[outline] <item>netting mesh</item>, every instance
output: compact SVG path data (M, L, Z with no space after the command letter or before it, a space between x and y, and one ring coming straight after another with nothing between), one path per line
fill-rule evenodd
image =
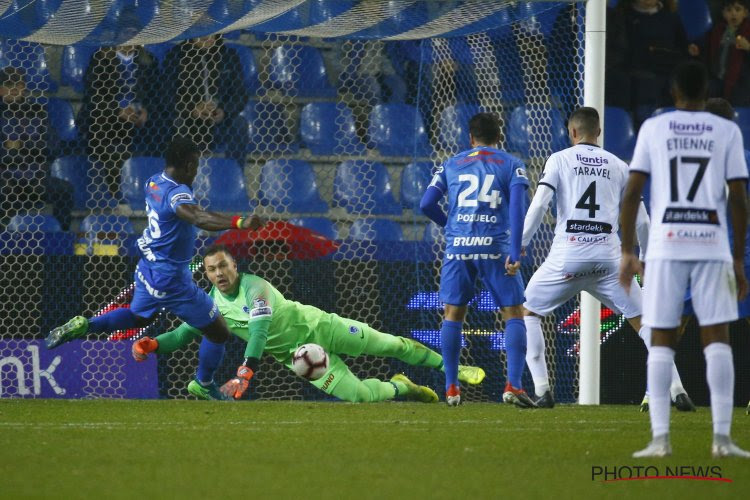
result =
M486 12L507 16L500 27L453 37L400 41L378 39L332 40L305 36L342 36L346 29L365 29L354 23L298 32L292 20L276 34L234 31L224 36L211 35L174 44L111 47L51 46L10 39L2 40L2 160L0 266L0 373L3 396L41 395L32 389L39 370L30 368L40 354L22 340L38 340L74 314L95 315L129 303L133 271L139 255L133 241L146 225L142 183L165 166L161 155L171 136L188 135L199 144L204 155L193 189L204 208L233 213L255 212L311 228L340 244L336 254L315 260L269 241L238 257L241 268L264 277L289 298L368 323L379 330L417 339L439 351L442 307L437 297L443 236L419 210L419 201L435 166L468 147L468 119L477 111L492 111L502 118L502 147L524 158L534 187L548 154L567 145L564 117L582 101L583 15L580 4L548 4L531 11L521 4L510 16L494 2L485 2ZM73 365L82 371L81 397L127 397L130 371L122 367L129 356L129 338L144 334L153 336L179 324L170 314L162 314L150 328L82 342L79 350L57 362L54 378ZM488 381L465 394L469 400L499 400L505 377L504 340L495 305L487 292L478 289L467 319L462 362L480 365L488 371ZM576 395L577 353L572 303L544 323L550 374L559 401L572 401ZM323 395L267 357L253 384L253 398L315 398ZM158 392L161 397L183 398L197 363L197 344L157 360ZM443 375L406 367L393 360L363 357L348 360L355 375L386 378L403 369L418 382L441 388ZM548 220L536 237L522 267L526 281L544 259L552 239L552 220ZM239 339L232 339L218 379L230 378L245 349ZM197 254L219 234L200 233ZM153 22L130 42L151 40ZM391 2L397 14L411 2ZM346 11L345 15L361 20L362 11ZM476 21L472 18L456 24L456 30ZM194 276L208 289L208 283L199 271Z

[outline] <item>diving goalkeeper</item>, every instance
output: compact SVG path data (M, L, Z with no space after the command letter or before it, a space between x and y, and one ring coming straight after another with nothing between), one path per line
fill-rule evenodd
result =
M389 400L397 397L424 402L437 402L438 396L431 388L415 384L402 374L395 375L389 382L373 379L359 380L338 355L343 354L355 356L363 354L395 358L412 365L443 369L442 356L414 340L376 331L366 324L327 313L314 307L285 299L282 294L264 279L248 273L239 273L234 259L226 247L215 244L207 250L203 259L206 275L213 285L209 294L214 300L233 334L247 341L244 363L238 368L236 376L221 387L221 391L225 396L240 399L247 390L251 379L258 369L262 353L267 353L291 369L293 352L302 344L313 343L322 346L329 356L329 369L323 376L311 383L323 391L342 400L353 402L371 402ZM177 329L160 335L155 338L144 337L133 344L133 354L136 360L145 360L149 353L165 354L180 349L201 336L200 331L183 322ZM486 374L480 367L460 366L459 377L464 383L479 384ZM195 380L187 386L190 393L201 399L213 399Z

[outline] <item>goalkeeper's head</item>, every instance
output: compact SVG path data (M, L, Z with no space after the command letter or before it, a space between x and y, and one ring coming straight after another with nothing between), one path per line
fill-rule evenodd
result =
M212 284L223 294L235 294L239 286L240 278L236 262L230 251L226 246L219 244L214 244L209 247L204 254L203 263L207 277Z
M708 89L708 73L705 65L697 61L688 61L678 65L674 71L672 77L672 85L671 90L675 105L679 109L703 109L707 97Z
M165 153L165 160L166 164L165 171L170 177L179 183L184 184L191 185L197 174L200 155L200 151L197 145L189 138L182 136L177 136L172 139Z

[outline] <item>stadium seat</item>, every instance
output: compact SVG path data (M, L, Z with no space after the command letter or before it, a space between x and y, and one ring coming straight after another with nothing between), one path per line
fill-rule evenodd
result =
M390 241L403 241L403 235L401 227L399 223L394 221L385 219L363 218L355 220L349 231L349 238L357 240Z
M509 120L508 129L506 137L509 151L513 153L517 153L526 158L543 156L549 154L548 147L553 151L559 151L570 146L567 129L564 119L557 109L548 107L533 109L524 106L520 106L513 110ZM535 141L530 141L530 131L535 131Z
M706 0L680 0L677 4L679 15L682 21L688 40L695 41L702 41L706 32L710 30L712 25L712 19L709 7Z
M123 198L133 210L145 210L145 184L148 179L155 174L161 172L165 167L165 162L163 158L157 157L132 157L124 162L121 172L121 176L120 191Z
M47 108L48 116L51 127L58 139L64 142L73 142L78 140L79 136L72 107L69 101L57 98L48 98Z
M53 177L68 181L74 187L74 210L83 210L97 208L102 209L116 207L116 202L109 190L105 185L93 183L91 177L93 169L87 158L82 156L64 156L55 159L50 166L50 172ZM141 200L138 208L143 209L143 196L141 193Z
M314 102L304 106L301 113L300 126L301 136L303 141L313 154L320 155L346 154L351 155L363 154L366 148L357 135L353 113L345 104L329 102Z
M257 67L255 61L251 48L246 46L235 43L227 43L226 46L237 51L243 71L243 80L245 87L251 95L256 94L260 84Z
M299 149L299 143L289 126L283 104L267 101L254 101L250 100L240 114L247 124L248 135L247 152L290 153L296 153Z
M193 184L195 195L198 200L203 199L208 199L208 208L212 210L243 213L251 210L256 204L248 198L243 169L233 160L224 158L210 158L202 160L195 180Z
M315 231L332 240L338 239L338 232L335 225L331 220L324 217L300 217L289 219L289 223Z
M85 217L81 223L80 230L82 234L75 245L75 254L102 255L110 256L123 254L128 243L128 237L136 234L135 230L127 216L111 214L93 214Z
M86 233L117 233L117 238L121 239L127 235L137 234L130 220L125 215L105 214L93 214L85 217L82 221L80 227L80 231ZM116 239L113 235L106 239Z
M77 93L83 93L85 89L84 77L94 52L97 50L96 47L86 46L69 45L64 48L62 53L61 76L61 81L62 85L70 85Z
M604 148L608 151L614 154L624 161L629 161L632 157L636 138L633 123L630 115L625 109L614 107L606 107L604 115L604 125L605 129L604 138Z
M303 97L336 97L336 91L331 85L328 79L322 56L316 48L310 46L294 45L282 45L273 50L270 60L268 69L270 86L275 89L283 91L284 93Z
M468 127L468 122L473 115L479 112L479 107L472 105L466 105L461 104L454 106L448 106L441 112L439 120L440 124L439 131L439 142L441 149L457 153L471 148L470 143Z
M425 162L411 163L406 166L402 172L401 177L400 196L401 202L403 207L412 209L421 214L419 207L421 199L431 180L432 164Z
M144 48L157 60L160 68L163 64L167 54L175 45L173 44L164 42L164 43L145 45Z
M380 104L374 106L369 116L369 127L368 132L370 139L382 155L389 156L429 156L431 150L425 128L420 115L415 107L407 104Z
M349 160L341 163L337 168L333 188L333 199L335 204L340 207L344 207L348 213L373 214L401 214L402 210L400 205L394 200L389 173L381 163L375 162L357 161Z
M328 211L328 204L321 199L313 170L307 162L300 160L269 160L262 167L260 178L260 190L258 194L261 204L273 206L277 212L324 213Z
M739 107L735 109L737 116L737 122L742 132L743 136L743 145L746 150L750 150L750 107Z
M62 230L59 222L53 215L34 213L36 214L15 214L10 220L7 226L7 230L13 232L23 232L28 231L33 232L37 231L46 232L61 232Z

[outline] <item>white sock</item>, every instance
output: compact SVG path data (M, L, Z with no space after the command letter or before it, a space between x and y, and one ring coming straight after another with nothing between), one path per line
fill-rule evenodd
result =
M539 396L549 390L549 383L545 355L545 343L541 326L541 318L537 316L525 316L524 320L526 328L527 347L526 354L526 361L533 379L534 385L534 392Z
M671 399L674 400L678 394L681 394L686 392L682 384L680 376L675 364L673 360L672 369L670 392ZM638 333L639 337L642 338L647 349L650 350L651 344L651 328L644 325L641 328ZM646 393L648 396L648 387Z
M733 405L734 375L733 357L731 347L726 343L714 342L704 348L704 354L706 361L706 370L711 399L711 407L714 433L727 436L730 434Z
M649 391L649 412L653 438L669 433L670 407L671 403L669 389L671 381L671 366L673 365L675 352L671 348L663 346L652 346L649 352L647 364L647 383Z

